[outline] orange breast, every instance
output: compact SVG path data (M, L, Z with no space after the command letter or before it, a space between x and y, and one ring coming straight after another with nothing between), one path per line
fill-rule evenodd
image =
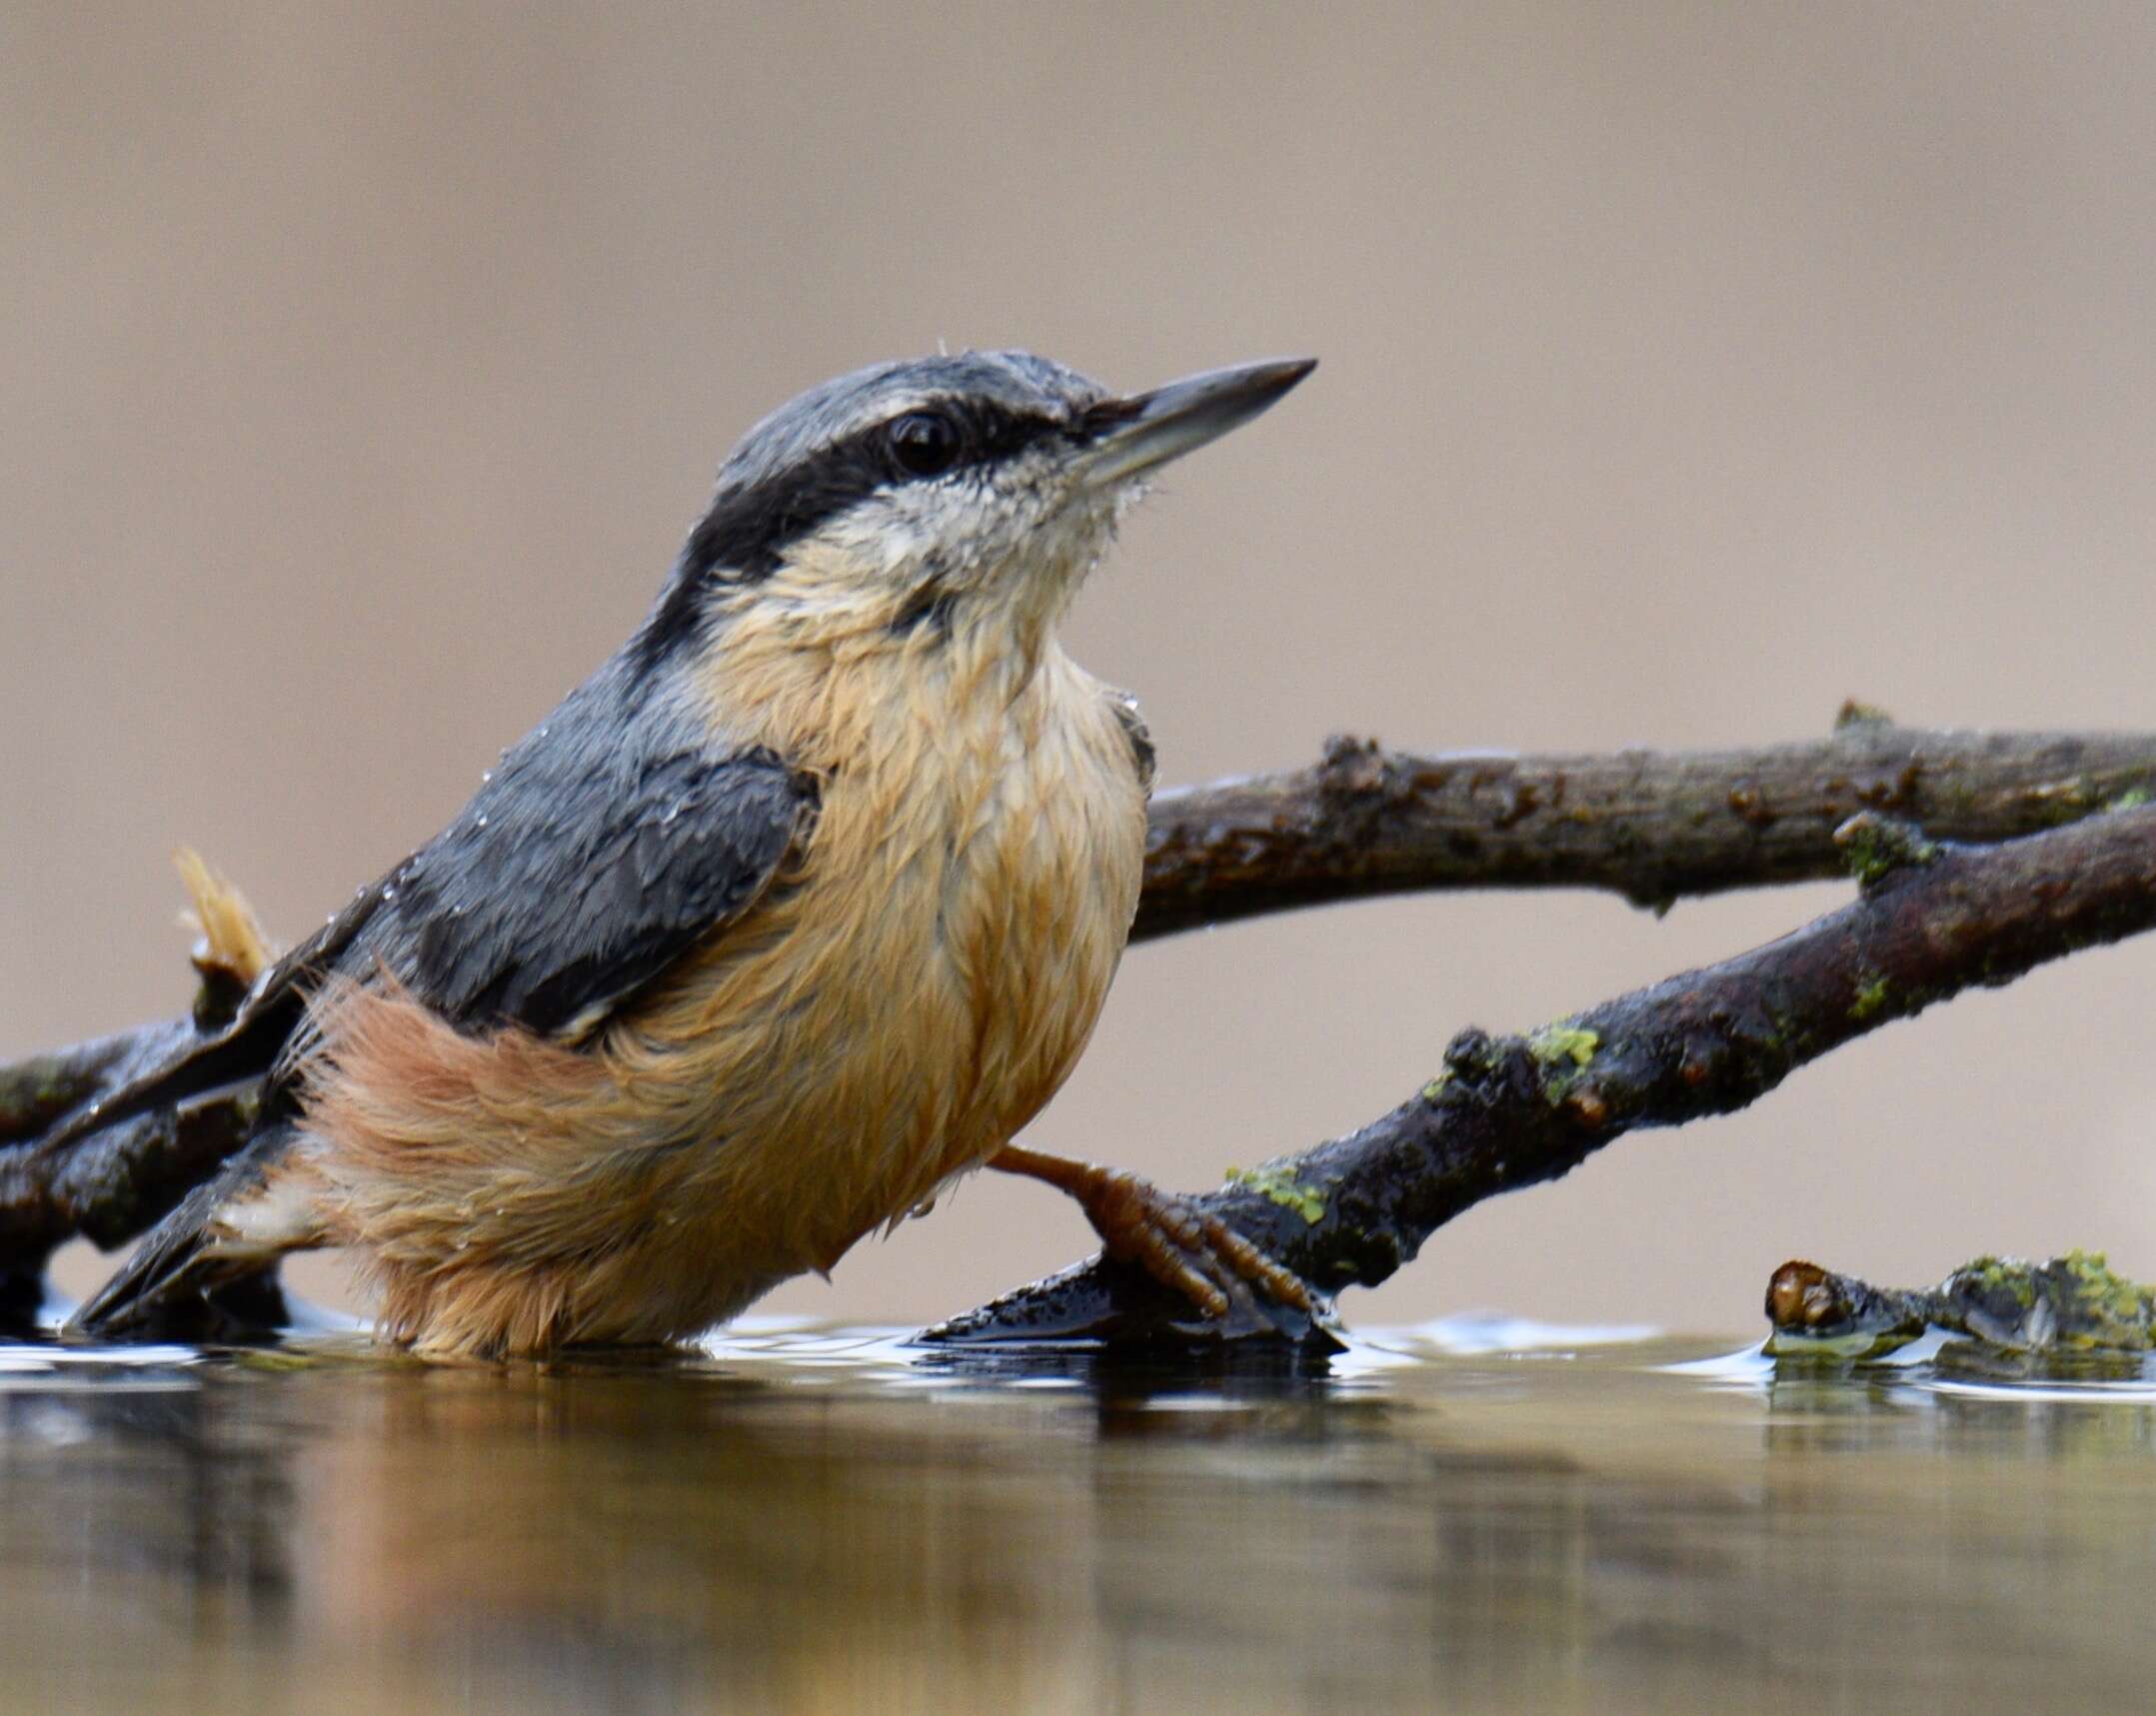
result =
M1066 661L1044 666L1027 701L972 729L925 721L880 723L831 781L801 884L752 927L721 938L699 970L685 971L666 1003L638 1021L632 1059L645 1064L644 1044L698 1065L716 1099L705 1121L726 1144L709 1161L727 1208L747 1210L796 1252L795 1266L826 1267L867 1229L905 1213L951 1175L992 1153L1041 1108L1072 1070L1098 1016L1134 910L1142 851L1143 804L1125 740L1098 686Z
M1098 1016L1134 910L1143 853L1143 789L1106 690L1054 651L1015 695L823 712L837 735L816 831L796 872L747 918L718 934L584 1049L445 1044L441 1077L367 1079L367 1136L321 1138L339 1237L367 1254L386 1289L390 1324L429 1348L484 1351L577 1339L652 1340L695 1331L732 1314L787 1275L830 1266L864 1233L901 1215L1011 1139L1069 1076ZM517 1057L536 1054L559 1074L536 1079Z

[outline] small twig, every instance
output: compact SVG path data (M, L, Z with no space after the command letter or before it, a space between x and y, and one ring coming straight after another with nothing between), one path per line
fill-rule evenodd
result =
M1938 845L1869 817L1845 825L1841 845L1866 877L1858 899L1763 947L1603 1003L1522 1037L1462 1031L1434 1079L1408 1101L1354 1133L1277 1160L1188 1202L1230 1224L1321 1289L1378 1284L1413 1256L1432 1231L1486 1197L1558 1177L1629 1128L1673 1125L1746 1106L1797 1068L1849 1040L1973 985L2006 983L2041 962L2156 926L2156 810L2135 809L1986 849ZM1187 1310L1140 1273L1097 1258L941 1325L925 1338L942 1342L1095 1337L1186 1344Z

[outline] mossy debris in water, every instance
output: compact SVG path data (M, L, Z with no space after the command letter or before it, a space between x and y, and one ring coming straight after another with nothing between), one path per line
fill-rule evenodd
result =
M1876 1288L1854 1277L1828 1271L1804 1259L1790 1259L1771 1276L1764 1306L1773 1329L1765 1346L1770 1356L1809 1360L1846 1360L1882 1357L1922 1335L1930 1317L1920 1295Z
M2104 1253L2076 1249L2042 1263L1999 1257L1979 1258L1941 1283L1941 1294L1963 1307L1966 1331L2004 1346L2029 1349L2064 1348L2143 1351L2156 1347L2156 1292L2111 1270Z
M2156 1348L2156 1290L2112 1271L2103 1253L2074 1250L2043 1262L1991 1255L1976 1257L1930 1289L1887 1289L1795 1261L1783 1265L1769 1284L1767 1310L1774 1329L1768 1349L1778 1357L1878 1356L1909 1340L1927 1324L1961 1334L1990 1347L2017 1352L2146 1352Z
M1987 1297L2006 1295L2025 1310L2035 1303L2034 1267L2024 1260L1986 1254L1960 1267L1947 1278L1948 1287L1959 1282L1961 1290L1975 1292Z

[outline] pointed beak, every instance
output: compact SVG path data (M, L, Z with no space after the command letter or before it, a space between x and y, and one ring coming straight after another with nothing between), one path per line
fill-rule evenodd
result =
M1271 361L1204 372L1140 395L1101 402L1085 411L1081 431L1089 439L1075 462L1078 478L1088 488L1104 487L1160 466L1212 441L1263 413L1317 367L1315 358Z

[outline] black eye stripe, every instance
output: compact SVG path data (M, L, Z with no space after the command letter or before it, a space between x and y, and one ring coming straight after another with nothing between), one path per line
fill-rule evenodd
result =
M897 414L838 439L762 482L721 495L690 535L665 596L634 646L640 665L648 669L696 636L703 592L715 576L735 584L756 584L776 574L787 548L882 489L937 479L1013 457L1038 443L1073 433L1064 419L979 401L947 399L920 403L911 413L934 413L949 418L959 433L960 449L952 464L929 478L906 472L893 457L889 432Z
M689 560L698 573L722 569L752 583L776 572L785 548L884 487L919 480L890 459L889 420L865 427L824 447L793 467L746 489L720 499L691 536ZM1067 432L1057 419L972 402L939 402L934 409L954 423L962 447L950 470L1006 459L1051 436Z

